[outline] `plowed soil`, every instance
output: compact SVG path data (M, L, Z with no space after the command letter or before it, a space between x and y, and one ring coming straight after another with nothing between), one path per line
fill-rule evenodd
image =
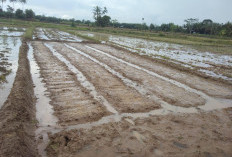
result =
M48 108L38 107L36 112L36 105L41 104L40 99L36 101L33 86L33 73L30 68L32 61L27 59L28 44L24 41L21 47L19 57L19 66L12 90L0 111L0 156L47 156L51 157L58 156L62 157L87 156L93 157L100 156L119 157L152 156L156 157L203 156L207 157L232 156L232 85L228 82L207 78L160 62L146 56L142 56L114 46L85 42L81 39L56 30L37 29L35 40L30 42L35 62L39 69L39 75L46 90L41 92L50 102L46 104L52 112L42 112ZM39 116L43 120L36 119L36 114L45 113L49 116ZM51 115L55 117L55 121L45 119ZM34 82L36 87L41 86Z

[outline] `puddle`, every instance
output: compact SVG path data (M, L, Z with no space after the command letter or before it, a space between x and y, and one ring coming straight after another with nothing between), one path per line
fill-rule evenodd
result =
M2 32L0 29L0 36L6 36L11 37L9 36L14 37L19 37L23 35L24 33L25 32L21 32L7 31L3 30Z
M1 64L0 66L5 68L10 71L10 74L6 76L6 82L4 82L0 83L0 108L1 108L10 93L16 74L18 67L18 61L19 49L21 45L21 39L18 37L14 37L0 36L0 51L3 55L4 53L4 57L0 57L0 62L2 63L3 60L1 59L5 58L8 60L5 60L6 64ZM3 73L2 71L1 73Z
M78 42L82 42L83 40L82 39L75 36L69 33L61 31L56 31L56 34L57 32L60 36L60 40L69 41Z
M180 110L182 110L177 107L172 105L171 105L154 95L149 95L150 91L146 89L142 86L129 79L128 79L118 72L114 70L107 65L94 58L83 52L73 47L66 44L63 44L67 47L73 50L81 55L82 55L89 59L105 68L108 71L119 78L124 82L124 84L130 87L135 89L137 91L142 95L148 97L146 98L150 99L159 104L164 108L169 110L175 112L179 109ZM183 108L181 109L186 111L184 112L191 112L187 110L194 110L191 108Z
M92 49L100 53L107 55L112 58L118 60L122 63L144 71L153 76L158 77L164 80L174 84L189 91L193 92L202 96L207 101L205 105L198 107L193 107L187 108L175 106L166 103L159 100L163 104L161 109L154 110L144 113L124 113L120 114L109 104L105 98L97 93L94 86L92 85L80 71L67 60L52 47L52 44L45 44L44 45L49 48L49 49L53 54L56 57L61 61L66 64L67 67L74 73L75 73L82 86L91 91L90 93L96 100L105 105L108 110L114 114L109 116L103 117L99 120L94 122L90 122L83 124L74 125L66 126L46 126L38 128L37 135L41 135L42 141L38 146L39 151L41 156L46 156L45 148L49 142L48 136L48 132L51 132L53 134L64 130L68 131L74 129L89 129L93 127L98 126L112 122L118 122L124 119L129 117L133 120L140 118L146 118L151 116L160 115L176 114L189 113L198 113L201 111L210 111L223 108L232 107L232 101L225 99L218 99L210 97L200 91L198 91L176 81L166 78L155 73L135 65L110 55L102 51L93 48L88 46L87 47ZM94 58L78 50L77 52L86 57L93 60L102 66L103 66L116 75L119 76L121 75L106 65L105 65ZM131 80L121 77L125 82L128 81L127 83L132 83L131 86L135 85ZM66 44L64 45L74 50L76 49Z
M0 27L0 32L1 30L8 31L12 31L25 32L26 30L26 28L18 27Z
M162 42L156 42L148 40L132 38L128 37L114 36L110 36L110 37L109 41L114 43L135 49L139 50L147 54L159 55L164 56L177 61L183 62L187 64L190 63L195 66L202 67L213 67L208 63L212 63L220 65L225 65L232 66L232 57L228 55L223 55L215 54L208 52L203 53L193 49L187 47L182 45L166 43Z
M220 74L216 74L215 72L208 70L204 69L200 69L199 71L204 73L215 78L220 78L226 80L232 81L232 78L230 78Z
M37 99L36 104L36 119L38 120L39 124L38 123L38 128L36 131L36 137L37 141L39 141L41 136L42 138L40 143L38 143L38 151L41 156L47 156L46 153L45 149L47 146L49 142L48 136L48 132L53 132L55 133L54 127L58 126L57 125L58 119L57 117L53 115L54 111L52 106L48 103L52 100L50 98L45 95L49 95L45 86L45 83L42 82L43 79L40 76L40 71L39 67L36 62L33 55L33 48L29 42L28 44L29 47L28 58L30 62L30 68L33 81L34 85L35 85L34 90L35 95Z
M71 34L66 32L50 29L41 28L37 28L36 30L37 38L44 40L59 40L64 41L77 42L81 42L84 40Z
M36 30L37 38L44 40L49 40L51 39L46 36L48 35L45 35L44 30L43 28L37 28Z
M36 107L36 117L39 123L40 128L41 127L48 126L56 126L57 121L58 123L58 119L57 117L53 115L54 111L52 106L50 104L51 99L45 95L49 95L45 86L45 83L42 82L43 79L40 76L40 71L39 67L36 62L33 56L33 48L29 42L28 47L29 45L29 50L28 57L30 61L31 72L34 85L35 85L34 91L37 98Z
M26 30L25 28L21 28L11 27L1 27L0 30L0 36L16 37L19 37L23 35Z
M90 95L92 95L94 99L101 103L102 104L107 108L107 110L115 114L119 114L118 113L112 106L103 96L98 93L97 92L95 88L92 83L90 83L87 79L82 73L81 71L80 71L67 60L60 54L50 45L45 43L44 45L50 49L50 50L53 54L55 56L61 61L66 64L66 65L70 70L71 71L76 74L77 78L77 79L83 87L90 91Z
M126 49L132 52L138 53L141 55L147 55L156 58L169 61L174 63L191 69L195 69L196 67L201 68L210 68L214 67L218 65L228 66L232 67L232 56L230 55L224 55L216 54L208 52L201 52L183 45L166 43L164 42L157 42L155 41L136 38L119 36L117 35L112 35L100 33L86 32L80 32L80 34L97 39L98 40L106 42L109 42L113 44ZM222 75L218 75L212 74L212 72L208 70L209 71L200 71L202 72L206 75L217 78L221 78L225 80L232 81L230 80L232 79Z
M109 54L97 49L93 48L89 46L85 46L97 52L105 55L109 57L122 63L137 69L140 70L141 70L155 77L157 77L163 80L173 84L188 91L199 95L206 100L206 103L202 109L209 110L219 109L214 107L215 105L212 105L212 103L214 104L218 104L216 106L220 106L220 108L227 108L228 106L232 107L232 100L226 99L219 99L211 97L202 92L192 88L186 85L174 80L167 78L156 73L152 71L150 71L144 68L140 67L136 65L123 60ZM206 106L210 106L211 107L206 107ZM228 103L229 101L229 105Z

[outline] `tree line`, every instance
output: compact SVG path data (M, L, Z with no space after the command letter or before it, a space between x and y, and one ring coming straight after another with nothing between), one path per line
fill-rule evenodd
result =
M190 18L185 20L185 24L181 26L173 23L169 23L165 24L165 23L160 25L150 24L149 26L144 23L142 24L121 23L113 23L112 20L110 26L121 28L135 29L140 30L151 31L160 32L158 31L165 32L175 32L193 34L197 34L216 35L223 36L232 37L232 23L230 22L228 22L224 24L214 22L210 19L206 19L202 21L200 21L197 19Z
M27 0L8 0L12 3L12 7L8 5L6 11L3 10L3 5L7 0L1 0L2 4L2 8L0 10L0 17L13 18L24 19L28 19L35 20L43 22L62 23L71 23L71 26L75 27L77 25L82 25L94 27L105 27L124 28L140 30L151 31L160 32L158 31L165 32L176 32L193 34L197 34L216 35L223 36L232 37L232 23L228 22L224 24L214 22L210 19L206 19L201 21L195 18L191 18L184 20L185 24L181 26L173 23L165 23L160 25L150 24L149 26L145 23L120 23L115 19L112 20L110 16L107 15L108 11L106 7L102 8L98 6L95 6L92 11L93 15L94 23L89 20L62 19L61 18L53 17L42 15L36 15L31 9L23 11L22 9L18 9L15 12L14 4L19 2L22 4L22 8L25 3L26 5Z

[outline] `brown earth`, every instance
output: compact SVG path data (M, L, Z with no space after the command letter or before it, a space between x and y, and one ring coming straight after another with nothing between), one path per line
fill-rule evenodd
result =
M108 157L115 156L125 157L129 156L134 157L144 156L155 157L178 157L182 156L195 157L197 156L202 157L220 157L218 156L228 157L232 155L232 112L232 108L227 110L215 111L207 113L189 114L172 114L164 116L154 116L147 118L139 118L134 120L129 118L126 118L119 122L115 123L110 123L90 129L80 129L68 131L65 131L49 136L51 141L47 148L48 156L55 156L72 157L77 156L82 157L86 156L93 157L110 156Z
M50 93L50 97L52 101L51 104L53 105L55 112L54 114L57 116L61 125L68 125L87 122L91 121L95 121L109 114L105 108L95 100L93 99L87 90L83 88L77 80L75 74L70 71L64 64L55 57L52 54L47 47L44 46L42 42L33 42L33 46L35 50L35 57L39 66L41 70L41 75L43 78Z
M232 95L232 88L231 84L202 77L173 67L143 56L102 44L93 44L86 42L79 43L65 42L78 50L69 49L63 42L53 42L60 37L56 31L45 31L53 36L54 41L36 40L32 42L35 59L40 69L40 73L48 91L54 111L54 115L58 117L59 121L55 126L39 126L36 132L38 137L36 146L35 137L36 122L35 117L35 101L29 63L27 57L28 45L24 42L20 49L19 66L14 84L11 92L0 112L0 156L39 156L36 149L38 146L39 153L43 156L58 156L66 157L83 156L113 156L117 157L130 156L172 156L194 156L213 157L221 156L226 157L232 156L232 102L230 106ZM117 58L158 74L164 77L181 83L185 86L192 88L191 90L179 86L171 81L149 74L142 70L119 61L86 46L93 47ZM211 103L216 103L218 110L207 111L199 108L207 104L210 109ZM90 88L75 71L79 71L94 88ZM117 113L111 112L110 105ZM47 44L52 47L54 51L45 45ZM97 93L96 98L93 93ZM206 98L205 93L210 99ZM105 104L106 100L109 106Z
M0 111L0 156L3 157L11 156L12 157L31 157L38 156L36 148L35 135L36 124L37 122L35 118L35 100L33 88L33 83L31 78L29 60L28 62L27 56L28 46L24 40L22 46L20 47L19 60L19 64L18 69L14 83L10 94L7 100L4 104Z
M156 95L169 103L173 105L185 107L197 106L205 104L205 100L198 95L194 93L189 92L184 89L165 81L158 78L150 75L143 71L136 69L106 56L97 52L86 47L82 44L69 44L80 50L86 53L109 66L119 72L124 76L134 81L139 84L145 88L149 91L151 95ZM184 95L182 94L185 93Z
M66 58L72 64L79 69L96 88L97 92L101 93L114 107L116 107L117 111L124 112L145 112L150 110L159 108L159 104L156 104L156 102L150 100L143 96L134 89L130 88L123 83L120 79L116 77L101 66L89 59L69 49L62 44L55 44L54 42L54 48Z

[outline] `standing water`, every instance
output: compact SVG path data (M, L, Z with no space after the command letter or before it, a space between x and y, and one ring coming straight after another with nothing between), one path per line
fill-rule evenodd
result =
M18 67L18 62L19 50L21 43L21 41L19 37L12 37L4 36L0 36L0 78L1 76L0 85L0 108L2 107L7 98L10 93L16 74Z
M36 62L33 56L33 48L29 42L29 49L28 58L30 61L31 72L34 85L35 85L34 92L37 98L36 107L36 117L39 123L39 127L36 131L37 142L39 139L39 137L42 137L43 141L39 143L38 144L38 150L40 155L42 156L46 156L46 152L44 151L47 146L48 142L49 142L48 137L48 132L52 131L52 128L57 126L58 119L57 117L53 115L54 111L52 106L48 103L51 101L49 97L45 96L48 95L49 95L45 86L45 83L42 82L42 78L40 76L40 72L39 67Z

